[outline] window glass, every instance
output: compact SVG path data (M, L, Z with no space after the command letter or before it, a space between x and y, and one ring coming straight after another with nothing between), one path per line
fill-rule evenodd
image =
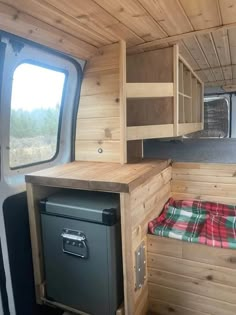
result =
M230 116L229 103L226 97L219 97L215 98L213 97L211 98L206 98L204 101L204 130L193 133L186 136L189 138L225 138L229 137L229 126Z
M25 165L50 160L56 155L59 127L59 121L62 98L65 80L65 73L40 66L28 63L23 63L16 68L13 77L11 105L10 132L10 167L13 168Z

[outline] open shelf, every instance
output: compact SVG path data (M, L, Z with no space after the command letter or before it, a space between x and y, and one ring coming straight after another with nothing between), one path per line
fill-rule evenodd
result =
M75 159L80 160L106 162L110 161L124 163L139 160L143 153L143 139L147 139L171 137L176 137L202 129L203 123L203 84L191 68L179 54L178 45L157 50L130 55L126 54L126 44L122 41L100 49L100 54L94 56L87 62L81 89L81 93L77 125Z
M173 83L126 83L126 94L127 98L144 98L173 97L174 89Z
M127 140L137 140L149 138L148 139L156 138L157 133L158 134L160 138L169 137L173 137L173 124L165 124L161 125L155 125L139 126L127 127Z
M203 129L203 83L179 53L178 46L175 46L155 51L147 52L135 55L127 56L127 81L126 86L127 108L127 126L126 137L127 141L148 139L155 138L176 137Z
M179 79L178 86L179 84L178 91L179 97L178 101L179 113L179 124L187 124L185 129L183 126L179 126L179 130L178 135L184 135L188 130L188 133L200 130L203 128L202 105L203 105L203 88L201 80L199 79L193 71L186 63L183 59L179 57L179 73L178 77ZM188 124L192 124L192 128L191 128Z

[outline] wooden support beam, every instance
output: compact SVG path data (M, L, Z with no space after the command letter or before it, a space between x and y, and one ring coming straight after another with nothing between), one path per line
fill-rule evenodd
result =
M177 45L175 45L173 51L173 58L174 62L173 63L173 69L174 93L173 111L174 121L174 136L176 136L178 135L179 117L179 99L178 95L179 87L179 46Z
M236 84L236 78L234 78L230 80L211 81L205 83L206 88L207 87L213 87L217 86L219 87L227 85L231 85Z
M169 137L173 137L173 124L166 124L162 125L153 125L141 126L137 126L127 127L127 140L136 140L145 139L158 138Z
M134 48L137 48L137 50L143 50L152 48L150 47L155 47L155 48L159 45L167 44L179 41L189 37L211 33L215 31L225 30L233 28L236 28L236 22L227 24L220 26L212 27L204 29L192 31L190 32L184 33L158 39L144 43L128 48L128 52L134 51Z
M116 314L117 315L125 315L124 304L123 304L117 309Z
M126 91L126 44L124 41L120 41L120 45L119 52L120 53L119 60L119 88L120 110L120 163L123 164L127 163L127 145L126 136L127 116L127 112Z
M51 306L55 308L58 308L64 310L68 310L66 311L71 312L70 314L76 314L85 315L89 315L89 314L75 309L75 308L70 307L58 302L52 301L48 299L44 298L42 298L42 300L44 303L45 304ZM68 314L67 312L65 313Z
M214 67L202 68L201 68L194 70L194 71L198 73L199 72L206 70L216 70L228 67L231 67L236 66L236 64L228 64L226 65Z
M192 67L191 66L181 55L180 53L179 55L179 60L188 68L201 84L203 84L203 82L199 76L197 74L195 70L193 71Z
M128 83L127 82L126 87L127 98L146 98L165 97L173 97L174 95L174 88L173 83Z
M232 92L235 92L236 90L236 84L231 84L233 85L226 85L222 86L222 89L226 92L230 92L228 93Z
M203 129L203 123L182 123L184 124L179 124L179 132L178 134L179 136L188 134L194 132L198 131Z

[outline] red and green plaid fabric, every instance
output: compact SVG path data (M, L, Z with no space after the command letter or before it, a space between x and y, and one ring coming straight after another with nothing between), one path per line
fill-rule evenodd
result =
M190 242L203 244L215 247L230 248L236 249L236 206L196 200L180 200L176 201L171 198L166 204L161 215L149 223L149 229L150 233L157 235L181 240Z

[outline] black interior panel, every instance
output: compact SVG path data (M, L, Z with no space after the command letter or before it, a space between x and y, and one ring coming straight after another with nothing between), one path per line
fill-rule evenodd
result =
M35 296L33 276L33 271L31 249L28 215L26 193L20 193L6 199L3 205L3 211L5 224L10 266L13 290L16 312L17 315L57 315L62 314L62 311L45 306L40 306L35 303ZM5 315L9 314L6 306ZM1 265L1 259L0 261L0 267Z

